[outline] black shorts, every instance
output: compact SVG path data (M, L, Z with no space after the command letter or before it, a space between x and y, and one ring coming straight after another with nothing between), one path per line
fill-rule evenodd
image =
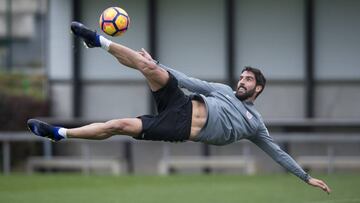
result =
M167 84L162 88L155 92L152 92L154 98L157 106L158 114L156 115L147 115L139 116L142 122L142 133L135 139L143 140L166 141L175 142L188 140L190 135L191 128L192 110L192 105L191 98L184 93L178 86L178 82L176 78L169 72L169 80Z

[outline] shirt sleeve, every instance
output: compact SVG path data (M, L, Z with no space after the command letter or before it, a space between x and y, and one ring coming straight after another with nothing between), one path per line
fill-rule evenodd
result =
M294 159L285 152L275 143L273 139L269 134L267 128L264 126L263 128L259 130L258 134L249 140L251 141L259 147L265 152L274 160L278 163L283 167L307 183L310 178L310 176L298 165Z
M230 87L226 85L218 83L214 83L205 81L195 78L190 77L186 75L185 74L170 68L164 65L160 64L159 65L160 67L170 72L178 81L179 87L184 88L192 92L205 95L205 96L208 95L212 92L221 89L225 89L228 91L232 91Z

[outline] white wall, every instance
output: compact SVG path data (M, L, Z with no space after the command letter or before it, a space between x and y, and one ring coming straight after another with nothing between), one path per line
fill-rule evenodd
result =
M360 1L356 0L317 0L315 6L316 10L315 23L315 58L316 78L321 79L355 79L359 80L360 76L360 25L359 21L360 17Z
M241 0L236 2L236 53L236 63L237 73L235 77L237 79L244 66L250 65L262 69L268 79L302 79L304 76L304 15L303 1L299 0L279 0L275 1L261 0Z
M158 20L158 34L159 60L164 64L174 68L194 77L223 80L226 76L225 49L225 14L224 1L220 0L199 0L195 1L189 0L178 1L158 0Z
M133 85L118 85L114 84L102 85L86 85L84 89L84 97L83 99L84 103L82 107L83 109L83 117L91 119L101 119L121 118L134 117L148 113L148 104L149 92L147 87L145 83L141 84Z
M336 83L332 84L326 83L322 83L317 86L316 91L315 116L322 118L345 119L360 119L360 109L358 107L360 100L360 84L355 85L350 83L346 84L342 83Z
M51 79L72 79L73 47L73 43L72 36L70 33L70 23L72 20L72 0L56 1L58 0L50 0L49 3L49 44L48 48L49 52L48 70L49 70L48 74Z
M49 80L63 80L67 81L72 79L73 61L74 52L72 35L70 33L70 23L72 20L72 0L66 0L62 1L54 0L49 0L49 19L48 26L49 24L48 39L48 71ZM52 115L58 117L72 117L72 90L71 83L51 83L50 92L51 90Z

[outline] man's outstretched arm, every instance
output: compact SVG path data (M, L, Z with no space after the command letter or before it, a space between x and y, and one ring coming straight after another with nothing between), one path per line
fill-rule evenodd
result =
M320 188L324 191L328 193L329 195L331 191L331 190L324 181L318 179L312 178L310 178L307 183L312 186Z
M259 132L254 138L250 139L251 141L259 147L278 163L286 169L301 179L308 184L315 187L321 188L321 189L329 194L331 190L326 184L324 181L314 178L309 175L298 165L294 159L280 148L273 140L269 135L266 129L266 127L263 132Z

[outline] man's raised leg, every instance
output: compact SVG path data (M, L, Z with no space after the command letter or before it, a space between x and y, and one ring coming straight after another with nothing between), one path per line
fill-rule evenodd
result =
M167 71L161 68L152 60L150 55L147 52L147 57L140 53L120 44L118 44L109 40L86 27L82 24L78 22L71 22L71 29L74 35L83 39L88 48L101 47L117 58L120 63L131 68L138 70L145 76L150 87L152 91L156 91L160 89L166 85L169 79L169 75Z
M149 56L149 58L144 57L142 53L146 50L142 50L142 52L136 52L125 46L112 42L109 47L108 52L114 56L119 62L127 66L135 69L139 71L143 74L147 81L149 86L152 91L156 91L160 89L166 85L169 79L169 73L165 70L157 65L152 59L150 55L146 52Z

